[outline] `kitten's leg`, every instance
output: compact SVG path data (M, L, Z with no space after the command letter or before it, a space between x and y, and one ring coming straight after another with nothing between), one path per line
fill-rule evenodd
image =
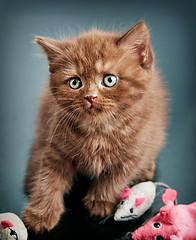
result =
M76 170L70 165L66 165L66 169L62 166L58 160L54 161L53 159L46 159L42 165L37 173L35 173L33 188L31 190L31 194L27 205L23 213L23 220L28 229L38 232L42 233L46 230L48 231L55 227L59 220L61 215L65 211L64 206L63 197L64 193L70 189L72 182L73 176Z
M33 152L33 153L30 159L29 160L28 166L27 173L25 177L24 184L24 189L26 194L29 195L30 195L34 185L34 179L36 178L36 174L39 171L41 162L40 163L40 159L42 155L44 152L44 148L41 149L41 150Z
M103 217L107 216L112 213L115 207L119 201L120 199L120 195L124 189L126 187L133 182L133 177L130 177L131 174L127 175L121 170L123 169L118 169L112 173L108 174L104 174L94 181L91 186L85 198L84 199L84 204L86 208L90 211L91 216L93 215Z

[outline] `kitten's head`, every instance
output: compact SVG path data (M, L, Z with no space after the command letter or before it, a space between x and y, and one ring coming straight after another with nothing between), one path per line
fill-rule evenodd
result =
M94 118L104 114L106 116L119 114L129 108L142 98L151 77L151 72L153 61L153 55L150 44L150 37L149 32L145 23L141 21L122 35L118 33L106 32L92 29L89 33L84 33L70 40L56 40L44 37L37 37L36 42L41 45L47 55L49 61L50 81L51 90L59 104L68 111L74 113L80 113L80 115L85 117Z

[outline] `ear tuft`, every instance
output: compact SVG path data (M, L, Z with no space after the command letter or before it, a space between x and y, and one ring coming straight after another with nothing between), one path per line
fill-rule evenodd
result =
M150 34L146 24L143 20L139 22L136 25L129 29L126 33L121 36L117 43L119 46L123 47L128 50L129 50L131 54L137 53L139 58L139 62L142 67L144 68L148 68L152 65L153 59L153 55L150 43Z
M39 36L35 36L35 41L33 42L41 46L44 51L46 54L49 60L50 60L55 57L63 53L62 47L61 44L62 46L62 41L53 39L51 38L43 37Z

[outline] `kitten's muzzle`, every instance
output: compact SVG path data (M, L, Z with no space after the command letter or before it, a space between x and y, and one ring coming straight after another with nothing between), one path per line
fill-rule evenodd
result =
M97 97L98 96L86 96L85 99L92 104L95 100Z

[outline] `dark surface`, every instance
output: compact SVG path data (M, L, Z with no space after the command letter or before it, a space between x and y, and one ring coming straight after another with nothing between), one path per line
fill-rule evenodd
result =
M52 240L56 239L61 240L73 240L82 239L89 240L91 239L96 240L100 239L105 240L112 240L119 239L117 240L131 239L130 232L132 232L153 216L153 215L159 211L160 206L162 206L161 195L157 196L152 207L138 220L134 220L122 222L115 221L113 218L108 219L104 224L101 223L101 219L97 217L90 217L88 211L83 207L82 200L87 190L90 183L89 179L82 175L78 175L78 177L72 190L69 195L65 195L65 203L67 211L62 217L57 227L50 232L42 235L36 235L32 232L29 232L29 240ZM157 193L161 190L162 193L164 191L163 187L162 189L157 189Z

